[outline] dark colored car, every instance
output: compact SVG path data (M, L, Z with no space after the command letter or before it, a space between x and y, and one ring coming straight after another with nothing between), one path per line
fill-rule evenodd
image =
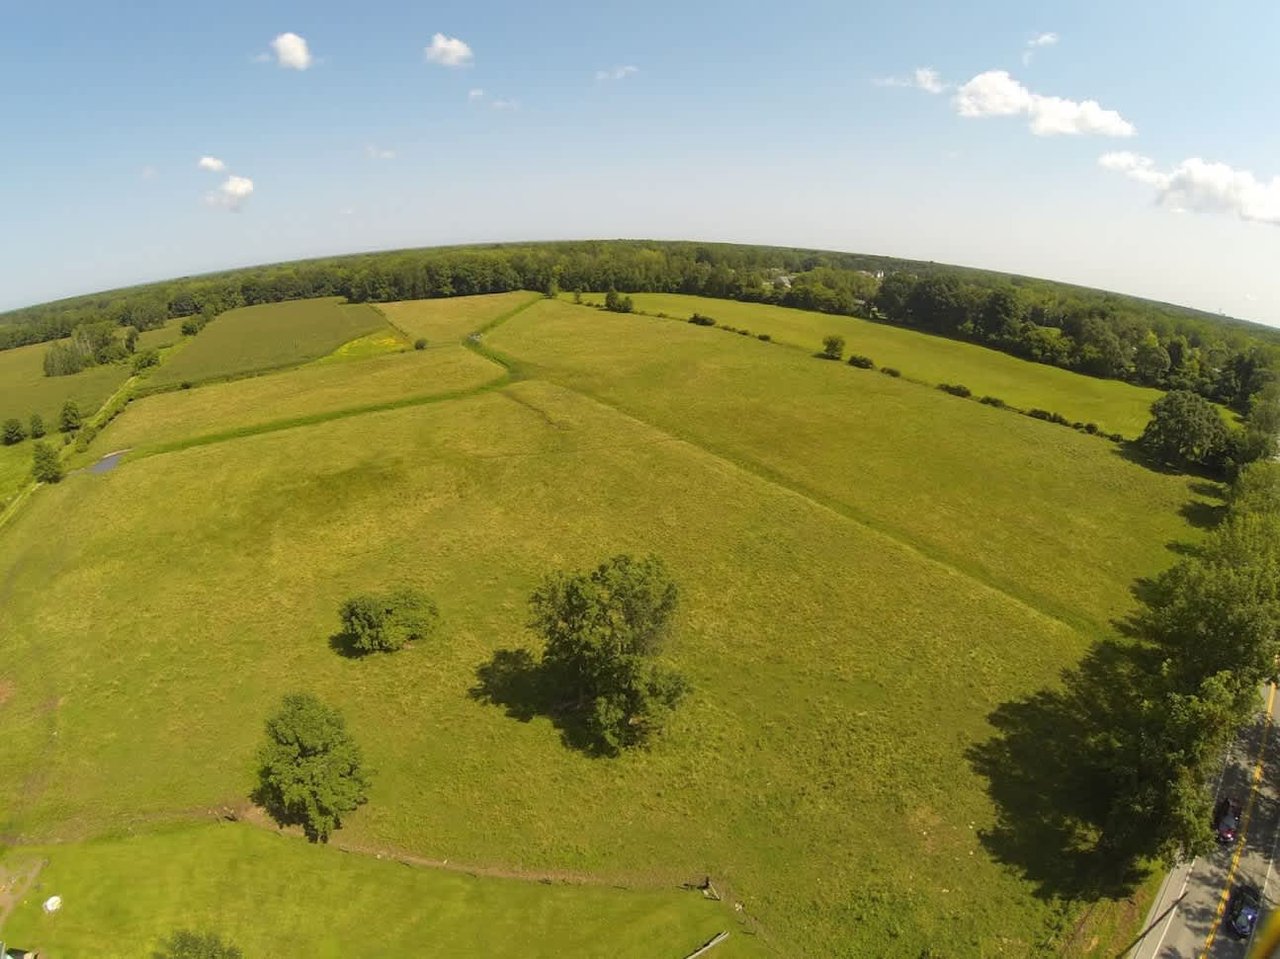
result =
M1252 933L1259 918L1260 906L1260 894L1254 886L1241 885L1236 888L1232 895L1226 914L1226 922L1228 930L1239 939L1247 939Z
M1240 825L1241 809L1239 802L1231 798L1222 798L1215 808L1214 826L1218 842L1227 845L1234 844L1237 839Z

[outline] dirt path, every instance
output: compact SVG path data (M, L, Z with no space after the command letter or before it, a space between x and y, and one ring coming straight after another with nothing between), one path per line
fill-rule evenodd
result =
M10 914L34 882L48 860L33 860L16 869L0 869L0 930L2 930Z

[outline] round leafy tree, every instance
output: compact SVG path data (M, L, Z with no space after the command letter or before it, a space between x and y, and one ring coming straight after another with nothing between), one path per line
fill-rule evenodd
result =
M308 838L314 842L327 840L332 831L340 826L342 816L353 811L367 800L369 782L363 767L361 750L351 737L340 713L309 694L297 693L284 697L280 710L266 723L267 741L258 754L260 784L255 797L279 823L301 825Z
M57 483L62 479L64 474L61 462L55 449L48 443L44 441L37 441L33 448L33 463L32 474L35 480L44 483Z

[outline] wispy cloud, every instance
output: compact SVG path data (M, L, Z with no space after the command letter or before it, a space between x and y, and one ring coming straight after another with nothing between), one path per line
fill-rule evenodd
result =
M1102 108L1095 100L1076 101L1033 93L1004 70L992 70L977 75L959 88L953 102L960 116L970 118L1023 115L1029 118L1031 132L1040 136L1091 134L1126 138L1136 133L1136 128L1116 111Z
M141 168L140 175L141 179L146 180L150 180L156 178L158 175L158 171L156 167L152 165L146 165Z
M215 190L206 195L205 200L208 205L234 212L238 212L254 191L254 185L252 180L246 177L231 175Z
M485 91L481 88L473 88L468 91L468 101L475 101L482 100L485 96Z
M500 110L515 111L519 109L519 102L514 99L505 99L499 98L491 101L491 107L496 110Z
M370 159L381 160L391 160L396 158L397 154L396 150L381 148L373 144L366 145L366 154Z
M474 58L473 52L469 45L460 39L449 37L441 33L434 33L431 42L425 49L425 57L427 61L450 67L458 67L470 64Z
M1022 54L1022 61L1024 65L1029 65L1036 50L1043 47L1052 46L1057 44L1059 40L1059 36L1053 32L1044 32L1036 35L1029 40L1026 45Z
M943 83L937 70L930 67L920 67L915 69L910 77L895 77L877 78L872 81L874 85L882 87L898 87L919 89L932 94L943 93L949 86Z
M623 65L609 69L596 71L595 78L597 81L622 80L639 72L639 68L633 65Z
M213 172L222 172L226 170L226 165L224 161L215 157L209 156L201 156L196 165L202 170Z
M287 32L279 35L271 41L270 46L280 67L302 71L307 69L314 63L314 59L304 38L292 32Z
M1156 190L1156 203L1177 212L1216 213L1233 214L1246 221L1280 225L1280 175L1263 182L1250 171L1236 169L1224 163L1206 161L1197 157L1187 159L1168 171L1161 171L1151 158L1126 151L1105 154L1099 158L1099 164L1106 169L1121 173Z

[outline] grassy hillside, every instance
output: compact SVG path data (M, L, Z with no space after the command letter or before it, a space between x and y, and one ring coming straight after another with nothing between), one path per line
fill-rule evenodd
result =
M41 414L48 428L56 429L56 418L66 399L74 400L86 415L97 409L129 376L129 367L121 363L91 368L74 375L50 377L43 375L43 357L49 347L45 343L0 352L0 421L16 416L25 423L33 412Z
M240 825L210 824L82 845L27 849L6 858L12 867L40 857L49 860L4 929L10 945L36 946L50 959L139 959L177 929L218 931L252 957L299 956L327 959L352 956L412 956L429 944L431 955L480 955L497 958L682 956L721 930L732 933L715 955L729 959L763 955L759 944L742 932L728 905L682 891L634 891L493 879L403 865L311 846ZM39 904L55 892L63 897L64 909L49 917Z
M503 369L458 345L376 358L366 361L307 366L298 370L145 397L132 403L127 414L112 422L95 445L95 451L162 446L197 437L259 427L280 420L319 415L371 405L442 395L481 385L503 376Z
M594 396L759 472L1064 620L1098 632L1131 607L1130 584L1173 562L1167 544L1187 533L1181 510L1196 516L1206 508L1186 477L1158 475L1125 459L1120 448L1106 441L882 375L812 358L806 353L712 329L546 301L524 312L487 338L491 346L519 357L532 371Z
M1113 380L1098 379L1050 366L1027 362L994 350L933 335L850 317L815 313L767 305L671 294L641 294L632 295L638 310L686 319L695 312L714 317L718 322L771 335L773 339L817 352L825 336L837 333L846 339L846 352L870 356L878 365L899 369L904 376L933 385L941 383L966 384L976 396L991 395L1023 409L1038 408L1061 413L1070 421L1095 422L1106 432L1117 432L1134 439L1150 420L1149 406L1162 395L1160 391Z
M812 359L805 351L648 317L615 315L523 294L430 319L444 340L509 315L477 348L510 356L517 381L471 390L497 368L459 346L310 368L137 401L109 428L100 448L134 445L137 459L39 490L0 534L0 769L0 830L21 854L50 855L87 917L55 943L75 955L91 923L151 941L175 912L144 918L129 905L130 859L173 861L171 886L192 888L191 915L210 917L223 870L244 883L225 908L242 919L242 943L274 944L283 931L256 910L254 860L295 876L334 853L301 845L233 826L192 835L191 848L218 866L187 883L191 863L157 836L88 845L246 803L263 721L284 693L305 689L342 708L375 773L370 802L347 819L338 842L515 875L568 874L655 892L653 901L564 902L565 916L601 913L627 946L709 922L656 893L710 875L778 956L1030 955L1053 951L1075 907L1042 898L980 843L996 812L967 752L990 736L992 709L1054 682L1114 617L1130 611L1132 581L1165 567L1211 512L1210 489L1136 466L1114 444L879 374ZM579 568L622 551L661 554L681 585L683 601L670 654L694 690L654 749L603 761L569 747L520 672L498 654L534 645L526 629L528 593L549 570ZM442 605L441 634L396 655L350 660L330 648L340 602L354 593L400 583L420 584ZM459 904L427 917L443 940L503 921L490 915L560 915L521 884L508 893L479 884L473 898L441 888L429 895ZM332 876L342 862L317 867L315 904L278 898L284 931L333 913L326 949L363 913L364 885ZM164 451L164 444L433 392L454 381L467 395ZM401 867L368 880L394 903L421 902L431 878ZM419 925L365 931L389 955ZM225 316L173 357L186 356Z
M385 320L369 305L345 304L340 298L332 297L255 306L230 311L215 318L205 329L171 357L152 375L150 382L156 386L199 382L299 364L324 356L347 342L384 328Z
M489 294L457 298L416 300L378 304L378 308L391 323L413 338L423 337L432 343L442 340L457 341L497 317L537 298L541 295L524 290L507 293Z

